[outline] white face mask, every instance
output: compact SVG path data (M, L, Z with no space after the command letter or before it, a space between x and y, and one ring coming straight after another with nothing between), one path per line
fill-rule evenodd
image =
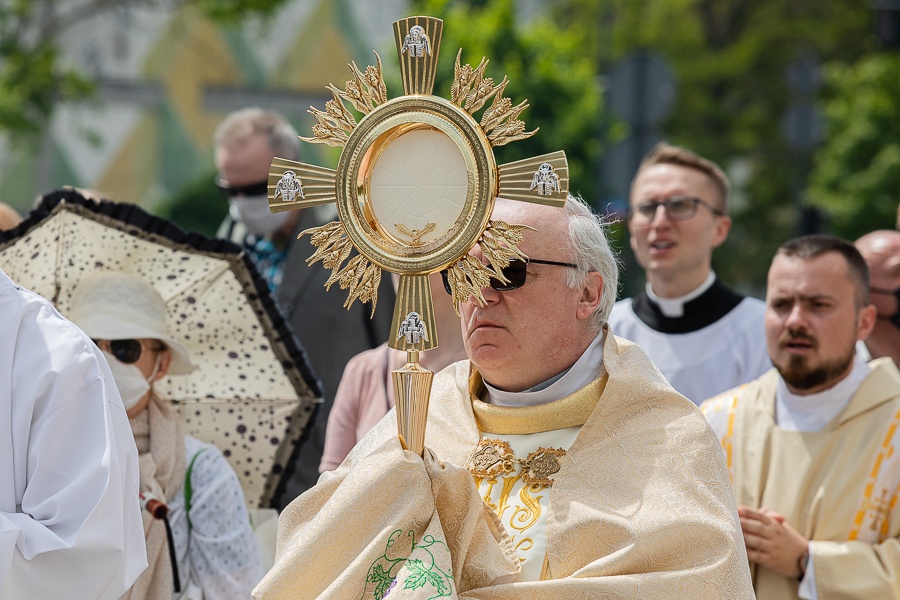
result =
M267 196L242 196L229 199L229 211L232 218L245 226L251 234L260 237L267 235L280 229L287 221L289 217L289 212L270 213Z
M106 358L123 401L126 411L136 406L151 388L151 382L156 375L159 365L159 356L157 356L155 367L149 378L145 378L139 368L134 364L122 363L110 353L104 350L103 353Z

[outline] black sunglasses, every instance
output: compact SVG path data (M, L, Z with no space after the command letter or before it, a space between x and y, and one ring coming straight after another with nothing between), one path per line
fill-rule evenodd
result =
M503 268L501 272L508 282L504 282L497 278L492 277L490 280L490 287L498 291L508 291L517 289L523 286L526 280L527 270L527 264L530 263L573 268L577 269L578 265L571 263L533 259L513 259L507 267ZM452 289L449 282L448 275L448 269L441 270L442 281L445 291L452 296Z
M107 340L110 353L119 361L126 364L131 364L136 362L141 358L143 351L143 345L139 340L133 339L118 339L114 340ZM105 340L92 340L98 347L102 348L101 342ZM151 348L151 350L159 351L163 348Z
M234 186L230 184L225 180L218 176L215 183L217 187L226 197L231 198L237 196L258 196L267 195L268 191L268 181L263 181L240 186Z

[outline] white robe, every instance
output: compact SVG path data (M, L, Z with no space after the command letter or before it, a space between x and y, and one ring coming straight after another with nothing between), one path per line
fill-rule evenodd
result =
M753 597L740 526L720 447L699 411L663 381L641 350L628 342L606 335L602 361L607 373L571 395L554 402L519 409L485 404L483 382L467 361L456 362L435 375L428 412L424 459L400 448L394 411L367 433L337 470L324 473L317 485L290 504L279 519L277 563L254 591L254 598L276 599L384 597L413 598L457 597L499 600L616 598L736 600ZM545 546L541 581L510 581L522 571L510 532L483 498L467 468L484 431L496 436L578 427L582 428L562 458L551 488L541 491L529 515L546 512Z
M781 378L774 369L750 383L704 402L702 409L720 440L733 482L737 504L757 508L765 506L778 512L810 542L807 572L802 588L793 577L785 577L756 564L752 568L754 587L759 598L769 600L805 598L834 599L900 599L900 451L900 373L889 358L877 359L844 408L818 431L801 431L780 426L776 421L776 392Z
M698 405L708 398L759 376L772 366L766 348L763 321L765 306L760 300L748 297L718 321L694 331L674 334L656 331L643 322L632 309L630 298L617 302L609 318L610 328L614 334L632 341L641 347L674 388Z
M88 337L58 314L48 301L17 286L0 270L0 484L0 598L116 599L126 592L147 565L138 493L139 478L137 453L129 422L108 366Z

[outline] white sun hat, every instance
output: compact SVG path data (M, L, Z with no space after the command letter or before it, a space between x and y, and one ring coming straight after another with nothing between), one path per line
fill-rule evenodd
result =
M169 374L186 374L196 369L183 345L168 335L166 324L166 308L163 298L151 284L138 276L130 273L109 271L95 271L82 278L72 296L72 305L67 317L93 339L103 339L108 340L150 338L162 341L172 355Z

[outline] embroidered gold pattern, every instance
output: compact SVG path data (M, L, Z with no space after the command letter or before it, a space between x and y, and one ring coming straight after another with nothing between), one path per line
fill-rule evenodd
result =
M541 447L529 454L527 458L521 459L515 457L509 444L503 440L488 438L481 440L469 463L468 469L475 477L480 479L493 478L503 473L509 474L514 471L515 465L519 465L523 482L527 485L541 485L550 487L553 483L552 476L560 470L560 458L566 454L565 450L560 448L550 449Z
M542 485L525 485L521 490L519 494L520 506L515 507L509 521L510 527L523 533L537 523L541 513L541 509L540 500L544 497L541 495L532 495L547 488Z
M556 474L560 469L559 457L564 456L566 452L562 449L550 449L541 448L529 454L527 460L530 474L526 473L524 477L525 482L532 485L541 485L552 486L553 481L550 476Z
M897 461L893 459L900 444L900 411L896 412L887 427L878 452L874 458L858 504L856 514L848 539L852 541L864 541L870 543L880 543L889 536L890 514L898 500L897 482L900 471Z
M475 477L486 478L493 478L502 473L511 473L514 467L512 461L513 455L511 447L507 442L495 439L487 440L482 439L471 460L469 470Z

